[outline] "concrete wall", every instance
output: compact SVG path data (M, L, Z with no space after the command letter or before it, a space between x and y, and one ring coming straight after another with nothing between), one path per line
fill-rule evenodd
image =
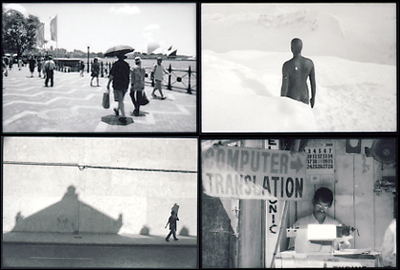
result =
M7 232L13 229L15 225L15 217L19 211L23 217L28 217L60 201L68 186L74 185L80 201L115 220L119 220L119 214L123 215L123 223L119 233L124 234L139 234L144 227L148 228L153 235L166 235L169 231L164 228L170 215L171 209L176 202L179 206L178 234L184 227L193 236L197 235L197 174L184 174L147 172L132 172L101 170L92 170L86 169L81 171L77 168L36 167L9 165L4 167L3 188L4 193L3 200L3 231Z
M236 257L237 259L236 248L237 241L231 221L234 217L229 213L231 208L230 205L231 200L210 197L202 193L201 201L202 237L202 247L201 256L202 268L229 268L236 267Z

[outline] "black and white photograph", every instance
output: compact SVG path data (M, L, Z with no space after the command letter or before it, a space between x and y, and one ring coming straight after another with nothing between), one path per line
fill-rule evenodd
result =
M3 131L9 133L108 133L112 132L125 133L148 132L153 133L164 132L195 133L197 129L197 26L196 2L190 3L2 3L2 44L1 48L3 69L2 83L3 113Z
M201 223L201 259L203 268L329 268L396 267L396 223L398 210L397 181L397 156L398 143L397 138L382 137L370 138L353 137L349 138L271 138L257 139L247 138L205 139L201 140Z
M251 4L241 3L229 4L205 3L201 5L201 12L202 124L202 132L383 132L397 132L396 55L396 3L384 3L269 4L259 3Z
M171 269L190 268L198 268L197 228L198 142L196 138L118 138L50 137L3 137L3 156L2 267L21 268L167 268Z
M397 2L348 3L171 2L2 2L2 129L1 133L2 179L2 268L130 269L335 268L397 268L398 157L397 30Z

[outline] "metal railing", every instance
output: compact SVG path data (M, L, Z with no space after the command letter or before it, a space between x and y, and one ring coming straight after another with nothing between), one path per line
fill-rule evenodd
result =
M193 68L189 65L187 69L174 69L170 63L167 70L169 74L164 76L164 78L162 85L169 90L182 90L189 94L192 94L197 91L197 71L191 69ZM56 70L63 72L79 72L79 60L73 59L55 59L56 66ZM106 62L100 62L100 77L107 77L111 68L112 63ZM150 75L152 71L152 67L143 67L146 71L145 78L145 84L150 85L154 88L154 80L152 80Z
M192 94L195 91L197 91L197 72L192 70L191 66L188 67L188 69L173 69L171 65L166 70L170 73L167 75L167 84L162 84L169 90L185 90L188 94ZM149 75L151 73L152 67L145 67L146 72L146 76L145 83L149 84L154 88L154 82Z

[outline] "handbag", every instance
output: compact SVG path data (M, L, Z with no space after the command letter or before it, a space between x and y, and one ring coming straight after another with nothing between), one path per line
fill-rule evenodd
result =
M102 105L104 109L108 109L110 106L110 97L108 92L104 92L106 93L103 93L103 96Z
M143 106L148 104L149 103L149 99L147 97L145 93L145 91L143 91L142 96L140 101L140 105L141 105Z

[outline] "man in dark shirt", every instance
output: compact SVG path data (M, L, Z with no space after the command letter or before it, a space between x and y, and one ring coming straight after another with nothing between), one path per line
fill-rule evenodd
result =
M291 48L293 55L292 59L284 63L282 70L283 76L281 91L281 96L285 96L302 102L309 105L309 94L307 84L307 78L310 77L311 93L311 97L310 101L312 109L314 107L316 91L316 87L314 65L311 59L306 58L301 55L302 45L302 40L296 38L291 41Z
M168 221L165 227L166 229L169 222L170 226L170 231L165 240L168 242L171 235L172 234L174 238L175 241L179 240L178 239L176 236L176 228L177 226L176 221L180 220L179 219L175 211L172 211Z
M54 58L50 55L49 55L47 60L44 65L44 70L46 74L45 85L47 88L48 84L48 83L50 79L51 87L55 86L54 85L54 70L56 67L54 62L52 59Z
M114 63L110 71L109 80L107 86L108 91L111 81L113 82L114 96L114 100L118 102L118 108L114 108L114 111L117 116L119 115L119 111L121 111L122 117L119 118L120 121L124 123L127 121L125 116L124 105L123 100L128 88L130 79L130 67L128 63L124 59L126 58L124 54L120 54L116 56L118 57L118 61Z

